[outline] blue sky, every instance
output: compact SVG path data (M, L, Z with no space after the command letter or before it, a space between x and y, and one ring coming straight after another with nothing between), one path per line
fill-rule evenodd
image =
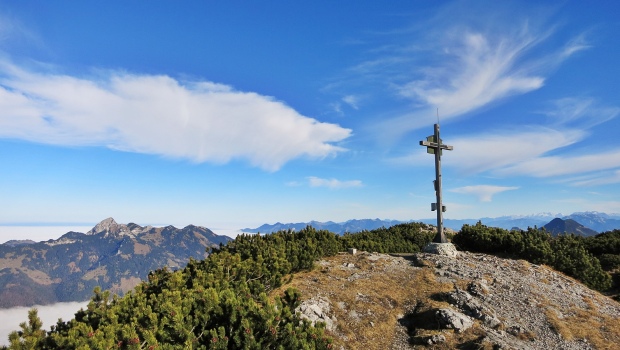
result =
M517 2L357 1L185 1L111 2L35 1L3 2L0 9L0 225L67 224L93 224L109 216L122 223L239 228L269 223L373 218L407 220L433 217L433 158L417 143L432 133L438 108L443 141L455 147L442 158L445 217L454 219L584 211L620 212L619 71L620 53L620 4L614 1L580 2Z

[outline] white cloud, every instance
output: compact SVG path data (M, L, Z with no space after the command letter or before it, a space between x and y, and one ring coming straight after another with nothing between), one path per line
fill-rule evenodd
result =
M537 177L548 177L579 174L608 170L620 167L620 149L617 148L610 151L578 156L556 156L538 157L521 162L504 168L498 172L502 174L519 175L525 175ZM585 186L588 182L580 184Z
M22 45L25 43L39 47L43 47L42 43L38 35L26 26L17 18L9 14L4 13L0 13L0 46Z
M454 147L454 156L450 157L450 161L445 163L446 166L454 166L466 172L475 173L500 170L504 174L511 174L510 168L541 156L550 151L571 145L581 140L586 136L585 132L578 130L558 130L540 127L535 129L530 127L521 130L493 132L456 139L450 142Z
M201 162L225 163L235 159L246 159L253 165L269 171L275 171L292 159L303 156L320 158L337 154L345 150L334 144L350 136L351 130L303 116L280 101L254 93L237 91L228 86L205 81L199 82L181 82L168 76L137 75L115 72L101 72L96 79L28 71L5 61L0 63L0 137L58 145L101 146L124 151L152 154Z
M543 112L554 120L554 127L547 127L530 125L511 130L489 131L481 134L453 139L448 143L454 146L454 150L443 155L447 158L443 166L456 168L460 171L471 174L487 172L499 176L560 177L573 174L573 178L561 180L576 186L593 186L620 182L618 172L610 172L620 167L620 148L595 149L597 153L577 153L576 146L589 139L589 128L614 118L620 113L620 108L599 106L590 98L567 98L554 101L555 109ZM414 164L423 163L428 158L421 148L413 153L393 161L401 163ZM593 149L586 146L587 151Z
M613 149L592 154L577 155L561 154L551 156L546 154L553 152L561 152L564 147L576 144L586 139L587 131L570 129L563 130L538 127L540 128L519 132L478 135L457 139L451 142L454 146L454 156L443 166L453 166L463 171L471 173L480 173L488 171L496 175L507 176L552 177L592 173L620 168L620 148ZM615 182L613 177L607 177L596 180L588 179L575 179L573 184L582 186Z
M359 97L352 95L348 95L342 98L342 101L346 103L352 108L357 110L358 108L359 110Z
M547 76L560 64L576 53L589 48L584 34L578 34L563 44L557 44L551 39L556 31L554 26L545 24L546 11L536 8L524 14L523 7L515 6L511 8L503 2L496 4L475 5L477 10L473 12L463 2L446 6L436 18L399 35L403 35L400 46L395 45L357 66L354 72L361 74L376 85L377 77L383 77L384 91L394 92L412 102L405 111L379 122L379 134L395 136L432 124L438 108L442 121L458 118L486 107L512 96L528 93L543 87Z
M614 170L616 171L608 172L605 171L601 172L597 172L587 177L582 178L578 179L570 179L569 182L574 186L584 186L582 187L591 186L604 185L611 184L620 183L620 170Z
M329 104L330 109L334 112L339 115L343 115L342 107L341 103L335 102L337 103L333 103Z
M362 181L358 180L353 180L343 181L332 178L333 179L326 179L315 177L308 177L308 182L311 187L326 187L332 189L337 189L357 187L363 187Z
M495 194L510 190L515 190L520 187L491 186L493 185L476 185L474 186L466 186L458 188L452 189L451 188L450 192L465 194L470 194L476 196L481 201L486 202L490 202Z
M585 97L568 97L552 101L552 108L541 113L549 116L556 125L567 126L573 126L581 128L589 128L612 119L620 114L620 108L616 107L612 107L602 106L596 102L593 98Z
M532 35L525 33L519 37L503 37L494 41L486 35L478 32L467 32L455 41L448 44L448 62L444 62L444 66L427 69L423 79L413 81L401 87L401 94L414 99L427 105L439 108L443 119L446 119L461 115L494 101L511 95L523 93L540 88L544 81L543 77L532 75L527 71L519 67L519 60L531 45L535 45L537 39Z
M585 39L585 34L580 34L569 41L565 46L559 55L563 57L562 58L570 56L577 52L591 48L591 45L589 45L586 38Z

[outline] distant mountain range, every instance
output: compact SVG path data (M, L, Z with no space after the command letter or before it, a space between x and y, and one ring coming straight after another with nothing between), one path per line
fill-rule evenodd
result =
M255 229L249 228L242 229L243 232L252 233L270 233L290 229L298 231L308 226L311 226L319 230L325 230L340 234L347 232L359 232L365 230L372 230L384 227L390 227L404 222L403 221L391 220L369 219L364 219L360 220L351 220L341 223L331 222L333 221L324 222L312 221L304 223L290 223L284 224L279 222L273 225L265 224Z
M118 224L111 217L99 223L87 233L69 232L55 240L36 242L28 240L10 241L0 245L0 308L19 306L43 305L63 301L81 301L90 299L95 285L121 294L131 289L147 276L150 271L165 267L173 269L185 266L190 258L203 259L207 256L207 248L228 242L232 238L217 235L207 228L191 225L181 229L171 226L161 227L141 226L134 223Z
M493 218L465 219L444 219L444 226L457 231L465 224L474 224L479 221L488 226L510 229L516 228L525 230L529 227L543 227L554 219L559 218L565 220L572 220L598 233L620 228L620 214L609 214L598 212L577 212L567 216L560 214L545 213L523 216L505 216ZM335 233L342 234L348 232L352 233L364 230L371 230L383 227L389 227L401 223L416 221L433 225L436 224L436 219L428 219L405 221L391 220L369 219L350 220L345 222L338 223L330 221L326 222L313 221L298 223L290 223L284 224L279 222L273 225L267 224L262 225L256 228L248 228L242 229L243 232L252 233L270 233L287 229L299 230L307 226L312 226L318 229L324 229Z

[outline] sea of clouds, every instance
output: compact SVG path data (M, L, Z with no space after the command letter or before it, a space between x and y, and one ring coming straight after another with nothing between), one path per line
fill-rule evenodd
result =
M28 320L28 311L33 308L37 308L39 317L43 321L43 329L50 331L51 325L55 325L60 317L64 322L74 318L75 313L81 309L86 307L89 301L81 302L65 302L42 306L22 307L18 307L6 309L0 309L0 334L0 346L9 344L8 337L9 333L13 331L20 330L19 324Z
M57 239L66 233L72 231L86 233L95 225L85 226L32 226L0 225L0 244L4 243L10 240L32 240L36 242L45 241L52 239Z

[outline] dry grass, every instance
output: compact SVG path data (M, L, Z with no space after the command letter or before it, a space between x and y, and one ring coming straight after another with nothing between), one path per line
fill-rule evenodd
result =
M524 260L518 260L518 270L522 272L525 272L529 270L531 266L531 265L528 261Z
M140 278L136 277L129 277L127 278L123 277L120 281L121 282L113 284L110 290L115 293L121 293L119 292L125 293L135 288L142 281Z
M148 254L151 250L150 246L136 242L134 242L134 254L139 254L144 255Z
M578 307L573 307L568 315L562 315L552 307L547 307L545 311L545 315L556 333L566 340L585 339L596 349L616 349L620 341L620 322L614 317L600 313L591 299L584 297L584 301L587 305L585 309Z
M282 294L286 288L293 287L300 290L304 299L308 299L314 296L324 296L330 300L332 307L331 313L337 318L336 330L330 334L334 339L334 348L355 349L390 349L396 337L404 334L398 334L399 325L412 308L417 305L417 312L422 314L426 311L449 305L436 296L453 290L454 284L437 282L433 269L426 267L413 267L412 262L401 258L394 258L371 260L369 253L360 253L356 255L342 254L329 258L324 262L319 262L314 270L294 275L292 281L273 293ZM441 332L446 338L446 343L434 345L433 349L453 349L459 344L474 342L483 336L484 331L476 325L466 332L459 334L448 331ZM428 326L414 330L416 334L403 335L407 338L429 336L438 333L436 327ZM348 268L343 265L353 263L356 268ZM421 300L423 304L420 309Z
M96 278L100 276L106 276L107 274L107 269L105 264L104 266L100 266L97 268L93 270L91 270L85 273L82 277L83 280L90 280Z
M17 257L16 258L14 253L10 253L5 255L5 258L0 258L0 267L5 268L21 268L23 263L23 261L26 256L27 255L22 255Z

